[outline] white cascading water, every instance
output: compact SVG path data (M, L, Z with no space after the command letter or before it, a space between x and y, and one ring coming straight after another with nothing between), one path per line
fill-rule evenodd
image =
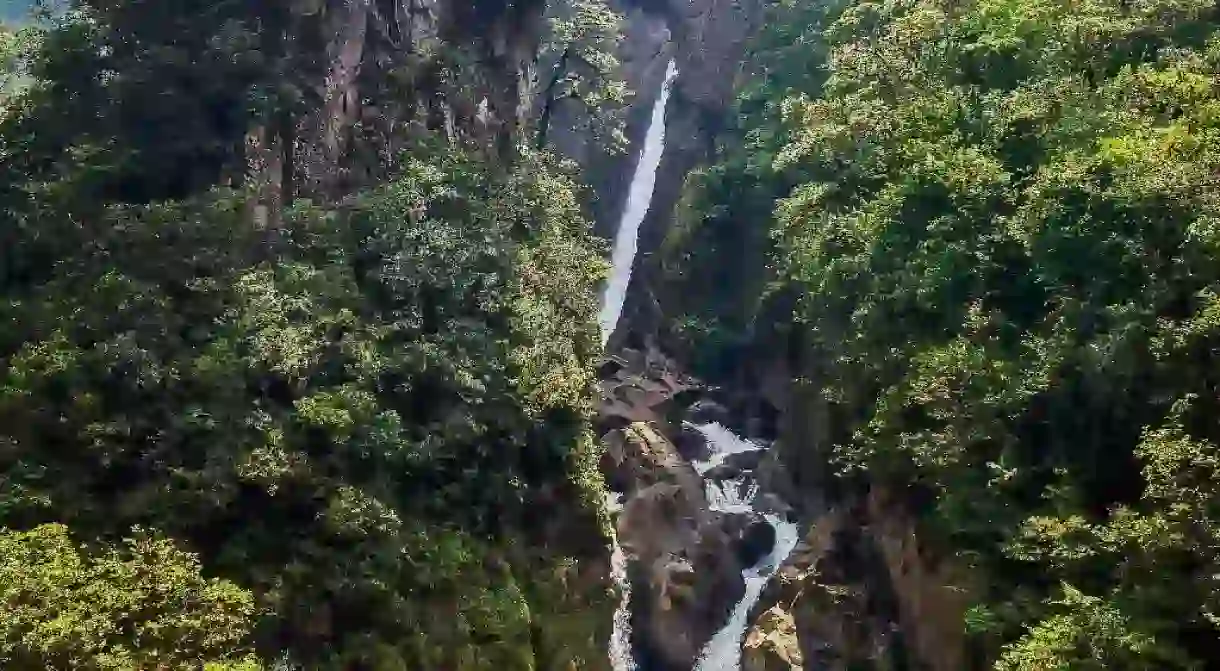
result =
M611 275L603 296L602 306L598 318L604 346L615 329L622 311L636 253L639 228L649 208L664 147L665 126L664 117L671 84L677 73L676 63L671 60L653 109L643 148L637 163L614 243ZM614 615L613 628L609 649L609 657L614 671L635 671L637 666L632 654L630 612L631 587L628 572L628 559L615 536L611 537L611 577L619 590L620 602ZM616 496L611 507L612 512L622 507Z
M702 649L695 671L741 671L742 642L749 624L748 619L751 610L760 598L767 583L796 546L799 534L797 525L775 515L767 514L765 518L775 531L775 541L770 553L756 565L743 570L742 574L745 585L745 593L732 612L728 621ZM732 514L748 513L759 488L752 477L743 475L738 478L719 481L704 479L710 509ZM761 446L739 437L718 423L694 426L706 438L710 454L706 459L694 462L694 467L702 475L726 460L730 455L761 450Z
M628 196L616 235L612 257L612 271L604 293L602 306L598 317L604 345L614 331L622 311L636 255L639 229L649 209L655 185L655 179L664 149L665 125L664 119L671 83L678 73L675 61L671 60L668 65L664 81L653 109L643 148L639 157L629 190Z
M756 566L745 569L742 573L745 584L745 593L734 609L729 620L704 647L696 667L696 671L740 671L743 639L749 625L748 618L750 612L761 596L766 584L795 547L799 537L797 524L769 514L764 516L776 532L775 543L769 555Z
M617 539L617 534L611 529L611 549L610 570L611 578L620 591L620 601L614 614L612 633L609 646L609 657L614 671L635 671L636 667L632 654L630 636L631 632L630 617L630 606L631 586L628 574L628 560ZM610 491L607 495L606 508L611 513L617 513L623 509L622 494Z

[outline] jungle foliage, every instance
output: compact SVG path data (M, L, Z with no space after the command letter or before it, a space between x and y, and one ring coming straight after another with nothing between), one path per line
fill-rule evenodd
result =
M87 1L28 39L11 60L7 35L0 65L20 61L34 79L7 102L0 121L0 499L0 665L7 669L551 669L604 666L604 589L580 593L572 553L600 553L600 484L590 429L592 358L599 352L594 289L604 271L570 167L545 154L522 148L511 165L475 146L414 136L381 180L337 199L299 198L285 204L273 227L257 226L258 189L242 179L248 130L315 104L295 86L317 66L319 45L286 39L302 15L285 3ZM557 518L586 532L555 548ZM537 515L561 502L564 515Z
M786 337L801 387L830 407L834 445L814 461L835 463L840 493L871 485L906 492L941 555L973 568L975 605L966 618L980 664L1010 670L1213 668L1220 658L1216 644L1220 610L1220 429L1216 391L1220 340L1220 92L1220 19L1212 2L1178 0L1057 2L1036 0L843 0L827 3L786 0L776 4L753 50L738 105L740 124L725 144L720 162L691 184L683 225L670 241L669 271L718 288L721 301L692 302L677 323L695 351L731 351L736 343ZM765 300L731 293L740 282L767 288Z

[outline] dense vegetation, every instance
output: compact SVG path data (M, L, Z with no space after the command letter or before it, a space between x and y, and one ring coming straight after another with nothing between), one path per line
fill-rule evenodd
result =
M63 20L0 42L0 85L19 75L0 106L0 509L0 665L7 669L557 669L602 667L612 597L599 580L579 580L576 556L601 556L600 485L590 428L592 361L598 350L594 289L603 271L569 168L532 146L537 130L503 124L490 139L452 112L499 81L475 38L449 31L386 66L394 75L367 85L364 105L408 102L446 112L355 128L341 163L305 162L307 118L328 102L310 81L324 81L326 3L82 1ZM494 22L505 3L487 2L470 9L479 21ZM362 158L359 132L374 133L381 154ZM370 32L369 50L404 37ZM278 169L266 167L278 141Z
M979 665L1015 670L1212 668L1220 659L1220 435L1216 349L1220 342L1220 88L1220 19L1213 3L1188 0L1054 2L1035 0L845 0L827 3L777 2L754 48L738 107L738 125L719 161L691 185L680 226L669 239L668 277L721 289L704 300L690 299L674 326L688 347L703 354L711 370L738 347L786 338L805 396L830 405L833 449L809 461L837 464L831 495L846 498L868 485L903 492L941 555L970 568L972 608L966 618Z

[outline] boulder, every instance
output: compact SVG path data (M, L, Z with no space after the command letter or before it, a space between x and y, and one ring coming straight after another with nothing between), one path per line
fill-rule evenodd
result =
M797 635L796 623L792 614L777 605L762 614L748 633L743 648L743 671L801 671L803 667L803 659Z
M757 468L766 453L763 449L754 451L743 452L727 455L724 460L724 465L730 466L742 471L752 471Z
M770 492L766 492L757 497L753 505L754 509L761 513L775 515L783 519L792 520L795 514L793 507L788 504L777 494Z
M687 420L697 425L712 423L719 423L726 426L731 423L731 413L725 406L713 400L703 399L691 405L687 412Z
M601 463L603 474L615 490L626 492L629 496L634 492L658 483L674 484L683 490L693 508L706 509L702 482L694 468L679 454L675 446L651 425L645 422L634 422L619 429L609 431L601 438L605 449Z
M720 481L736 479L741 477L743 473L741 469L731 464L726 462L712 468L703 473L704 480Z
M776 532L774 527L764 519L750 517L750 523L736 536L734 546L738 561L743 567L755 566L773 550L776 540Z
M682 457L688 461L699 461L707 459L710 454L707 438L692 425L683 424L680 429L674 437L674 445Z

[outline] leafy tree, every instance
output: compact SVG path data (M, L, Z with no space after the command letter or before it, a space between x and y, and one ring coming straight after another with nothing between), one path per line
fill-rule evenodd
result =
M923 536L986 576L970 621L985 632L978 646L1000 668L1198 668L1217 659L1214 589L1216 508L1214 502L1215 400L1214 299L1218 285L1214 185L1220 151L1215 80L1220 33L1214 6L1201 2L1028 3L999 0L778 4L756 48L766 76L743 87L743 140L695 189L685 235L723 243L747 226L766 255L746 280L771 285L766 303L699 306L701 320L732 324L749 339L762 337L740 325L760 315L785 314L800 398L825 405L832 423L829 449L793 461L838 466L833 491L851 493L871 484L906 493L922 514ZM695 273L713 271L696 254ZM771 211L762 223L749 210Z
M546 157L530 158L507 176L455 153L429 161L414 160L401 178L330 212L306 204L287 215L276 262L261 261L261 233L249 226L243 197L222 193L181 203L114 207L86 214L87 227L65 226L64 211L40 212L24 225L57 234L59 259L50 273L4 303L6 368L0 390L5 476L0 502L4 522L15 527L62 519L86 535L113 536L138 523L191 542L210 569L249 585L271 613L261 651L269 655L285 645L302 663L347 665L373 643L401 654L412 631L448 640L448 627L429 622L438 589L467 591L479 583L461 566L526 532L524 516L535 496L552 490L583 504L591 529L599 487L588 424L591 357L596 350L592 288L603 267L588 243L572 185ZM485 586L494 592L506 577ZM468 603L479 612L481 595Z
M26 86L28 79L25 71L24 56L29 50L29 42L33 33L20 31L0 23L0 105L5 105L7 100L17 94ZM0 107L1 113L5 107Z
M552 0L548 5L549 31L539 55L536 90L540 109L536 133L536 144L539 149L546 147L553 118L556 113L566 113L578 129L590 134L595 141L612 151L622 151L626 142L622 129L627 87L620 77L617 50L621 32L621 17L602 0Z
M228 581L202 578L197 558L176 548L172 542L140 530L120 548L89 554L75 544L61 524L46 524L27 532L0 531L0 600L6 605L0 612L0 662L10 669L63 669L116 670L156 668L171 669L203 668L209 671L256 671L262 667L250 652L249 642L256 611L253 595Z

